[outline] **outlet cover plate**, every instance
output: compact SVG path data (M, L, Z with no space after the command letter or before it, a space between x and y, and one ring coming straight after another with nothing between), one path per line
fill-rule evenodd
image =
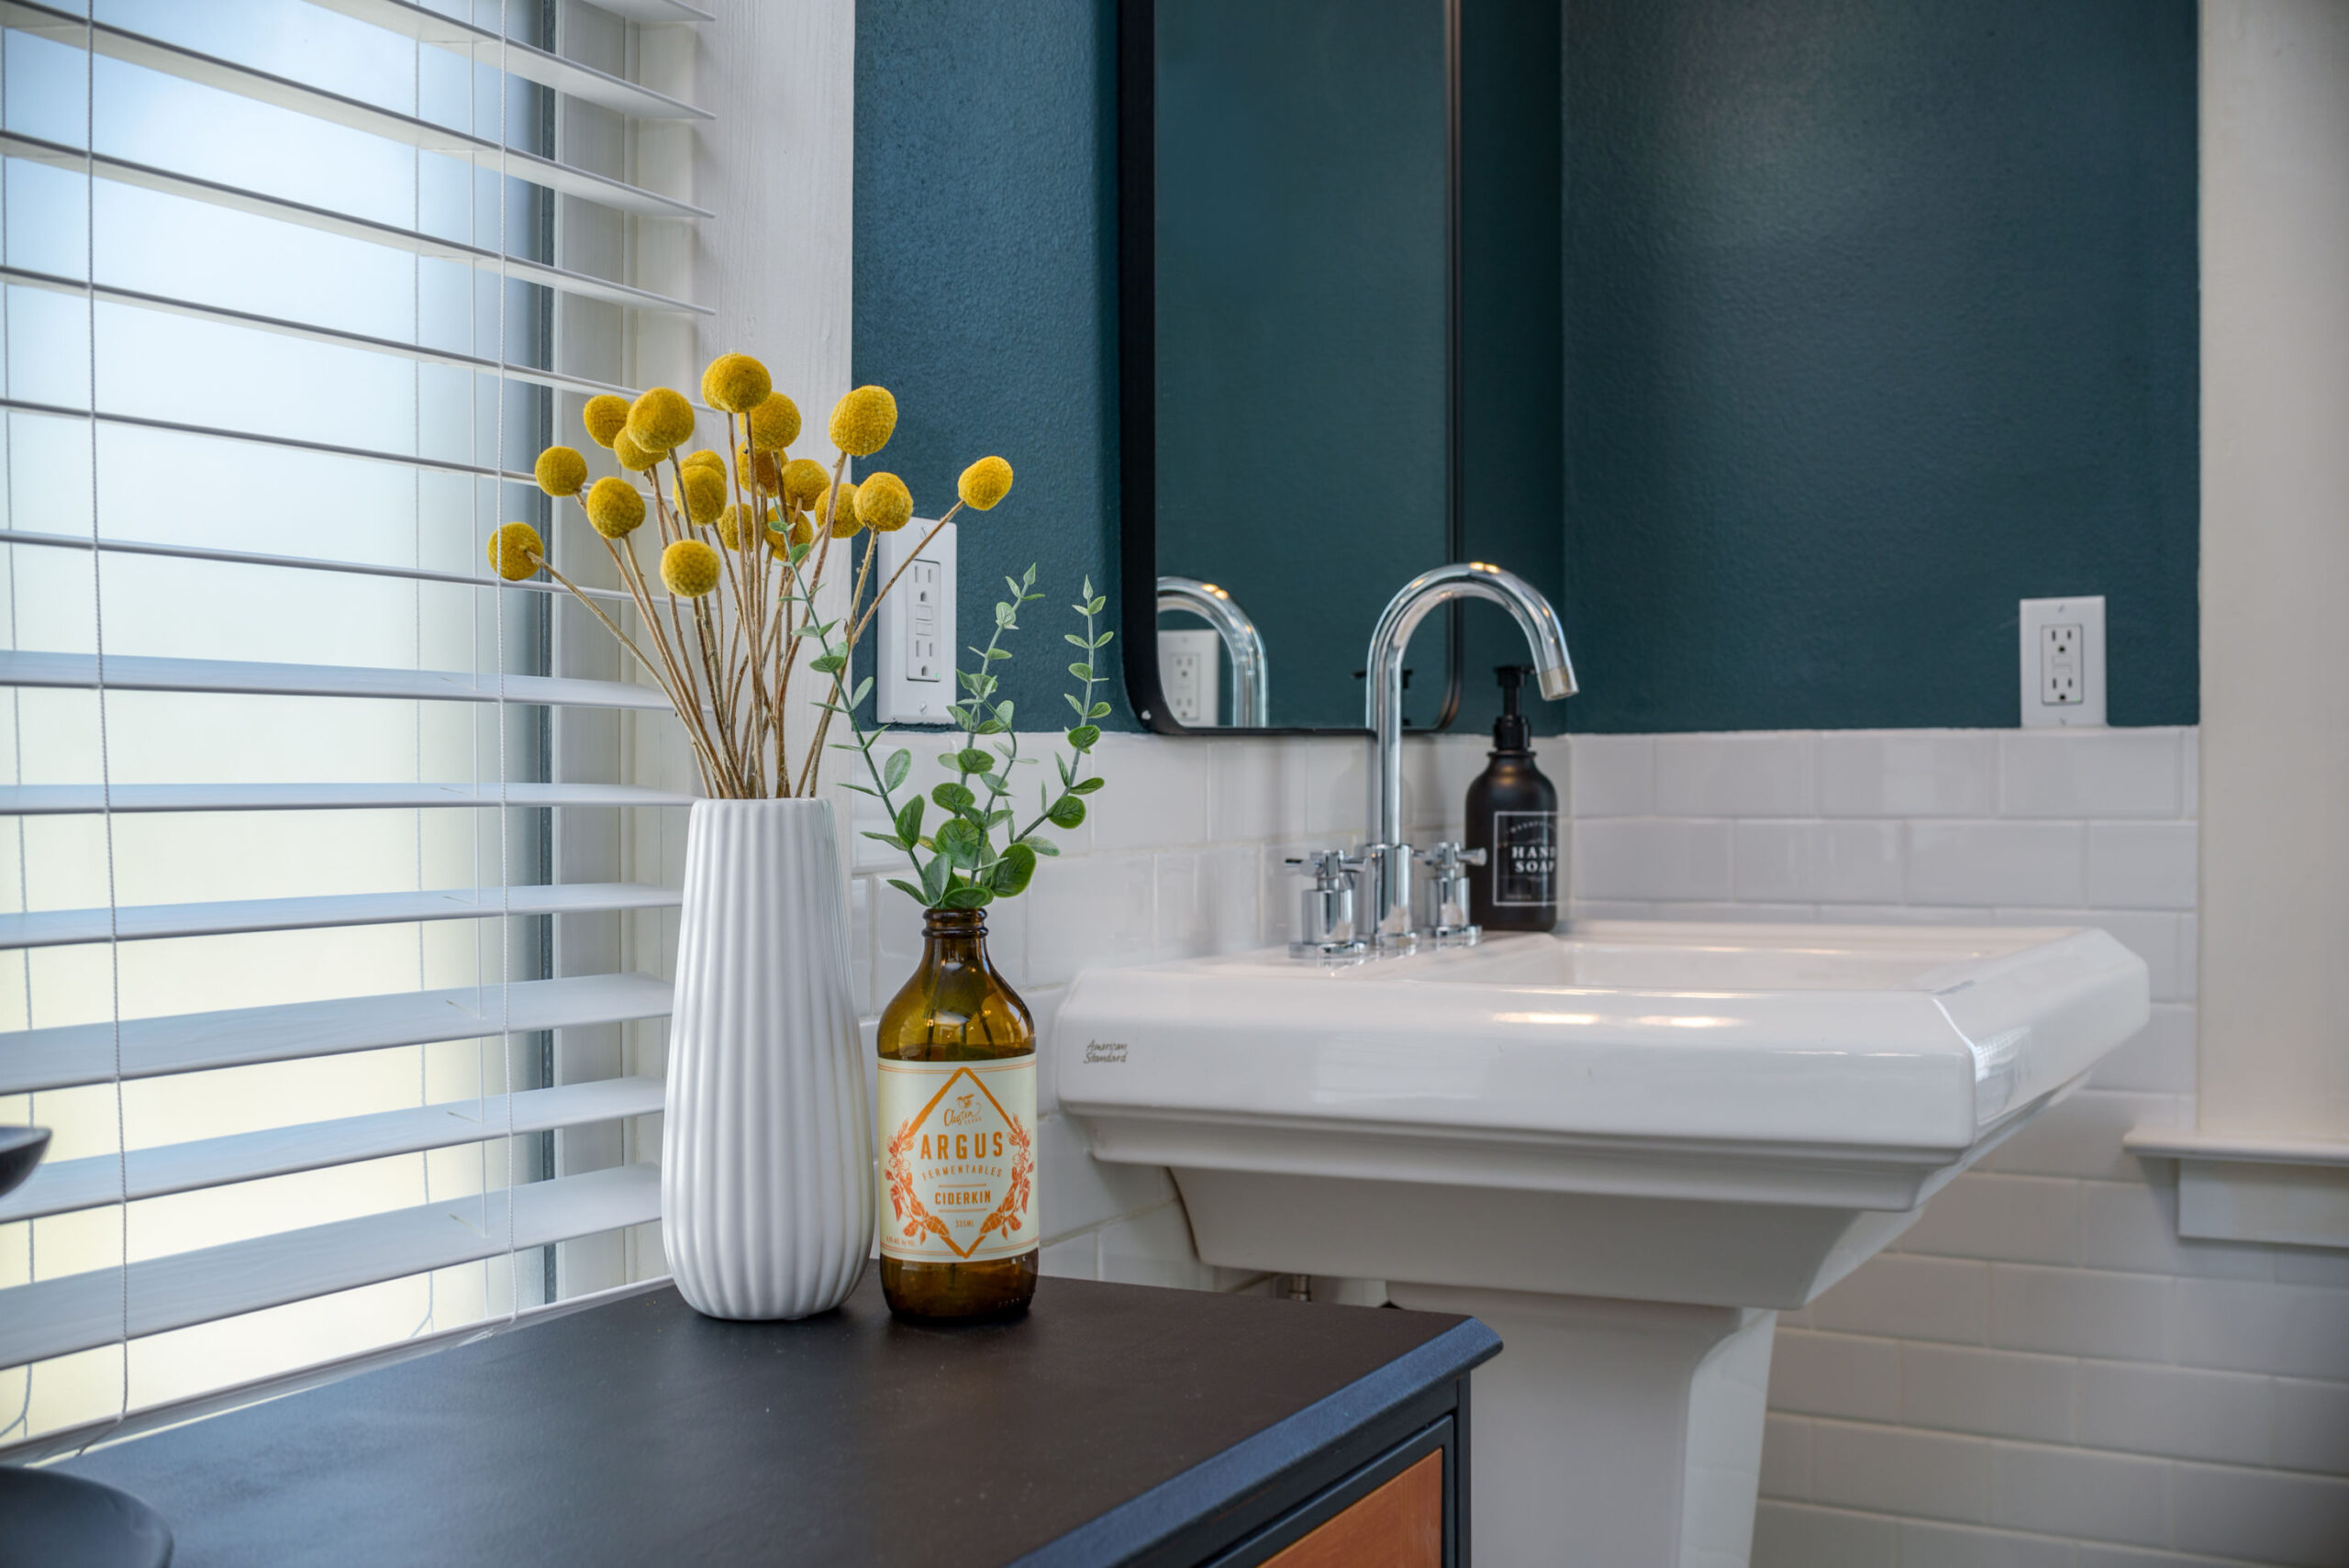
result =
M949 522L924 546L934 522L917 517L896 530L877 536L876 583L887 584L920 545L920 554L881 604L874 624L877 633L874 689L877 719L884 724L944 725L953 722L950 706L960 695L954 674L959 646L956 634L956 527Z
M2019 649L2021 723L2023 728L2099 728L2107 725L2105 634L2105 600L2100 595L2021 600Z

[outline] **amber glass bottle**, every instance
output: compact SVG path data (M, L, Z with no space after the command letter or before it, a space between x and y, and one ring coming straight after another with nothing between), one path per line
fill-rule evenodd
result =
M928 910L922 962L882 1014L878 1029L880 1143L886 1208L882 1217L881 1278L887 1305L899 1316L927 1319L965 1319L1013 1314L1028 1306L1038 1278L1040 1233L1035 1195L1036 1152L1035 1033L1030 1013L988 962L983 910Z

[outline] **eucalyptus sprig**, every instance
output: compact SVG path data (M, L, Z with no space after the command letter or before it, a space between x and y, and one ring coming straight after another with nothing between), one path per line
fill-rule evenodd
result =
M1107 597L1096 595L1088 575L1073 610L1084 619L1085 632L1063 634L1085 657L1067 666L1082 691L1065 695L1077 718L1063 733L1068 754L1053 756L1060 786L1040 784L1036 817L1015 830L1013 772L1037 759L1020 757L1013 702L994 699L1000 684L993 667L1013 657L1002 645L1005 633L1018 631L1019 606L1042 597L1032 591L1037 570L1032 563L1019 579L1005 578L1009 596L995 605L994 631L985 648L972 647L978 667L955 672L963 697L950 706L962 742L939 757L955 777L900 804L896 796L912 770L912 751L900 746L880 760L874 749L888 728L863 729L851 704L832 707L852 726L852 741L841 749L859 751L873 784L847 786L879 799L890 817L891 830L863 835L907 854L914 880L890 878L890 884L929 908L974 909L1022 893L1032 879L1038 859L1060 853L1044 828L1074 829L1086 819L1085 800L1107 782L1085 767L1110 705L1094 695L1103 679L1096 662L1115 633L1096 628ZM942 814L932 832L922 832L926 807L933 804Z

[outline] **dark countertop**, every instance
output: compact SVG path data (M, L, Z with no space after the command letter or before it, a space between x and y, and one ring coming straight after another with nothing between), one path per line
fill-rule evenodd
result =
M872 1272L841 1310L796 1323L731 1324L701 1318L664 1287L93 1452L59 1468L128 1489L158 1509L178 1537L178 1568L332 1561L341 1568L377 1563L731 1562L977 1567L1022 1561L1056 1564L1190 1561L1374 1457L1404 1424L1450 1408L1453 1382L1498 1349L1493 1333L1468 1318L1046 1278L1026 1318L966 1328L921 1328L891 1320Z

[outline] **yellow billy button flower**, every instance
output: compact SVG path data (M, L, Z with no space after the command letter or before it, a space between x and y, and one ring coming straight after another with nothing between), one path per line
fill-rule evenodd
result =
M803 510L812 507L824 495L829 480L821 464L810 459L802 458L791 461L783 468L779 490L791 506Z
M628 430L623 429L615 438L611 447L616 460L625 470L640 473L650 471L661 460L662 452L646 449L637 442Z
M870 456L884 448L893 433L898 413L894 397L884 386L867 385L847 393L837 404L830 418L829 436L838 450L857 457Z
M662 554L660 568L662 583L674 595L696 599L712 592L718 581L721 570L718 555L709 545L695 539L682 539L670 544Z
M583 420L586 430L596 444L608 448L613 445L614 439L626 426L629 411L629 400L617 395L607 394L591 397L584 407Z
M828 518L830 534L834 539L846 539L853 536L860 528L856 509L857 484L844 480L832 491L828 508L819 514Z
M783 467L776 453L755 450L746 444L737 447L736 469L746 487L754 481L763 494L772 496L781 495Z
M598 479L587 491L584 505L592 527L602 536L612 540L624 538L643 523L646 508L641 494L627 482L613 476Z
M855 504L858 522L878 532L891 532L902 528L911 518L913 506L908 489L897 476L887 473L874 473L860 483L857 488Z
M499 576L509 581L523 581L537 573L543 552L542 539L535 528L525 522L513 522L502 526L493 533L488 543L488 559Z
M722 412L747 414L757 408L772 393L772 379L766 367L756 359L741 353L726 353L712 361L706 371L701 383L704 403Z
M654 387L642 394L630 407L626 431L644 450L666 453L685 444L693 435L695 421L692 406L683 395L671 388Z
M724 459L712 449L700 449L680 460L679 466L683 468L704 466L715 468L724 473Z
M728 485L722 471L714 467L696 465L681 468L674 497L680 508L696 524L707 526L713 522L726 507Z
M780 393L772 393L750 411L747 421L749 443L755 449L763 451L782 451L796 439L803 425L800 412L791 398Z
M534 466L535 478L540 489L551 497L566 497L577 495L586 484L587 468L584 456L573 447L558 445L550 447L540 453Z
M962 473L958 484L958 495L963 503L974 510L986 510L997 504L1009 493L1014 482L1013 469L1002 457L991 455L981 459Z
M787 546L805 546L812 543L814 539L814 527L808 515L803 512L795 511L791 515L787 536L778 529L771 527L769 530L769 546L780 556Z
M715 528L721 544L729 550L740 550L742 547L743 530L742 520L749 508L741 503L732 503L726 506L716 520ZM770 507L769 517L774 515Z

